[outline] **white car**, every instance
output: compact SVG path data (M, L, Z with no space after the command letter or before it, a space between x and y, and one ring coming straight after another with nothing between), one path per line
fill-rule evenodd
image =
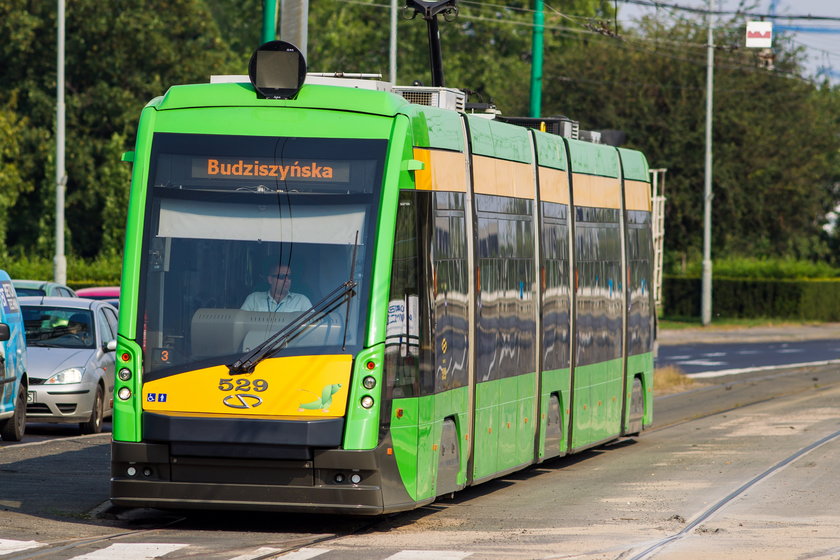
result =
M113 408L114 370L117 326L117 310L106 302L80 298L56 297L22 297L20 302L26 334L29 381L27 405L27 420L33 422L78 423L82 434L99 433L102 429L103 419L111 415Z

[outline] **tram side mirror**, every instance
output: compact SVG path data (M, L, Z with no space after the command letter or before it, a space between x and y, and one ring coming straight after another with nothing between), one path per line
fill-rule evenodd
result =
M249 65L249 78L256 91L259 98L266 99L290 99L297 95L305 80L306 74L306 62L301 52L292 44L282 41L270 41L258 47L251 57Z
M0 323L0 341L8 341L11 337L10 333L10 329L8 325L4 323Z

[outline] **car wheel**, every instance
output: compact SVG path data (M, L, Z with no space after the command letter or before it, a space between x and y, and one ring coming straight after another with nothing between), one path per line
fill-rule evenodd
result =
M82 422L78 425L82 434L91 434L100 433L102 429L103 418L104 414L104 397L102 387L98 385L93 407L90 418L87 422Z
M4 441L20 441L24 435L26 420L26 388L21 384L15 404L15 408L13 416L5 421L0 429L0 435Z

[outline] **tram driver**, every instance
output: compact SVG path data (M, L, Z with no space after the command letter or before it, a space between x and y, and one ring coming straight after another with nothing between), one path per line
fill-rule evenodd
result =
M269 287L268 291L260 291L254 292L247 296L241 307L242 310L268 312L303 312L313 307L307 296L290 291L292 279L291 275L292 271L289 266L276 263L269 263L264 270Z

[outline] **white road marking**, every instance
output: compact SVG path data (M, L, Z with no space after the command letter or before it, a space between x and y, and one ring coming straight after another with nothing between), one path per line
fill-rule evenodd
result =
M316 557L331 551L331 549L317 548L301 548L301 549L279 557L277 559L288 560L308 560ZM239 557L231 560L248 560L253 557L244 558L246 557Z
M103 433L84 435L71 436L64 439L68 440L87 439L94 439L101 438L110 440L112 434L108 431L107 433ZM16 443L14 447L18 449L35 446L54 444L57 441L65 441L63 440L48 439L44 440L26 443Z
M687 360L675 362L678 364L683 365L711 366L717 366L724 365L728 362L722 361L705 360L699 359L693 360Z
M686 376L695 379L709 378L747 373L765 371L769 371L781 369L791 369L807 367L812 367L828 365L840 364L840 359L826 361L776 365L771 366L744 368L712 371L699 373L687 373Z
M79 556L74 557L69 560L152 560L163 556L181 548L188 546L187 544L173 543L122 543L118 544L113 544L103 549Z
M188 544L174 543L119 543L110 545L105 548L70 558L69 560L152 560L159 559L172 552L188 546ZM471 556L472 552L459 551L421 550L404 550L387 557L383 560L462 560ZM48 545L37 541L24 541L0 539L0 556ZM310 560L334 550L314 547L300 549L281 556L276 556L277 560ZM229 560L252 560L279 552L283 549L268 547L261 547L252 552L237 556Z
M231 559L229 560L252 560L259 557L274 553L279 553L282 549L273 548L269 547L262 547L253 552L244 554ZM283 558L289 558L284 556Z
M451 551L440 551L408 550L404 550L386 558L385 560L461 560L471 555L471 552Z
M0 555L4 555L29 549L43 546L45 544L34 541L24 541L0 539Z

